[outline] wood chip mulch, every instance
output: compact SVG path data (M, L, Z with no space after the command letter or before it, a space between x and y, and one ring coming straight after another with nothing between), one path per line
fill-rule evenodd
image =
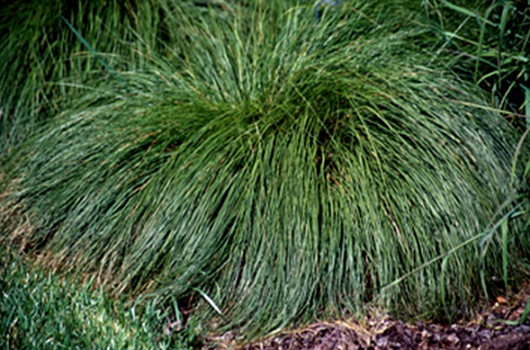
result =
M412 324L397 320L385 315L373 316L362 323L341 321L316 323L300 329L269 337L262 340L242 345L237 343L233 334L229 333L205 344L207 349L226 350L380 350L435 350L439 349L462 350L530 350L530 319L522 324L515 322L520 320L530 296L530 285L509 303L502 297L498 298L496 302L478 315L475 321L465 324L442 325L425 323ZM511 325L499 320L511 321L517 325Z
M530 350L530 325L504 326L491 327L491 325L447 326L417 324L409 325L403 322L387 319L372 327L364 329L359 326L342 323L328 323L312 325L301 331L287 334L263 341L246 345L241 349L248 350L377 350L411 349L432 350L436 349L475 350Z

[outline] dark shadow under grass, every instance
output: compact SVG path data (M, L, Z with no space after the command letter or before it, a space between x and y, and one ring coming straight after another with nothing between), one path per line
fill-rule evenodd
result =
M526 268L516 263L529 253L530 243L515 221L509 238L492 229L498 221L514 213L512 202L516 194L508 180L517 137L510 125L483 103L480 92L461 80L412 44L417 34L400 19L383 21L394 9L386 3L352 1L324 14L316 24L313 8L293 7L275 18L267 7L257 6L231 21L212 15L192 19L176 6L170 23L184 31L186 40L175 44L176 56L154 58L148 65L120 73L134 93L128 95L116 81L94 80L47 125L10 155L7 178L11 181L2 216L7 242L38 253L42 262L59 270L93 274L96 280L118 295L141 296L168 303L197 295L194 313L216 332L237 328L246 336L251 337L317 318L341 317L361 311L367 304L424 318L447 318L469 315L481 292L494 292L496 275L516 285ZM503 274L503 263L513 267Z

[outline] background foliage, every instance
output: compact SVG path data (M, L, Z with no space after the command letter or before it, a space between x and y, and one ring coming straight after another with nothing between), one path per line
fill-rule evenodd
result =
M489 92L491 104L516 114L523 115L530 115L530 6L527 0L507 1L491 1L424 1L423 5L426 13L432 21L434 30L442 44L438 50L454 54L453 64L459 73L471 80ZM524 118L514 118L516 122L525 122Z

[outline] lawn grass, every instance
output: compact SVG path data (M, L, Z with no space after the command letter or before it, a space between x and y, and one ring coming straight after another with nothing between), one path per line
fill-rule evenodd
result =
M166 326L176 321L175 314L164 313L156 309L153 304L142 307L128 307L122 302L110 299L103 290L95 288L92 282L81 283L71 279L59 279L56 275L44 272L43 268L26 261L19 255L2 250L0 258L0 286L1 290L0 305L0 347L4 349L143 349L188 349L197 344L198 334L186 331L165 334Z
M444 320L471 315L476 300L512 285L516 286L528 269L526 261L530 244L523 221L526 205L518 199L523 164L512 165L518 139L517 131L484 98L483 92L448 69L445 53L424 51L426 31L413 25L407 13L411 2L380 3L358 0L323 9L317 22L314 7L288 2L247 1L241 5L192 11L176 2L160 2L164 12L164 33L162 41L124 53L113 51L111 65L120 79L115 79L101 66L77 82L75 92L60 103L60 113L50 113L44 126L37 127L9 153L3 167L6 173L4 207L1 216L4 242L32 252L43 265L68 273L94 275L94 281L116 296L158 301L162 308L172 306L173 301L191 303L198 320L208 324L213 331L237 330L249 338L319 318L335 318L363 312L368 304L409 317ZM82 74L76 69L71 75L55 77L66 83ZM518 150L524 155L527 149L525 143ZM93 41L80 30L83 40Z

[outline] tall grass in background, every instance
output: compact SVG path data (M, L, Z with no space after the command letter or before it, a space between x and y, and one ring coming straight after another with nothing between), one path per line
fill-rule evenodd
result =
M495 0L483 1L455 1L437 0L433 1L423 1L423 6L440 41L439 50L452 53L454 58L453 62L454 66L461 74L466 75L484 89L490 92L490 103L497 107L513 113L513 117L524 125L530 126L530 121L523 118L516 118L520 115L530 115L530 3L526 0L504 1Z
M504 204L515 196L508 180L518 135L500 115L485 106L480 91L445 69L443 64L414 44L424 34L416 32L405 17L411 3L360 1L341 2L341 7L325 9L317 23L313 6L296 6L292 3L251 1L224 9L190 12L176 2L162 2L165 26L179 37L147 56L141 49L112 57L129 63L116 72L125 85L100 75L88 76L52 119L10 153L2 220L5 244L14 244L37 255L41 262L60 270L92 275L115 294L191 303L198 317L208 320L215 331L239 328L247 337L275 330L299 321L342 316L371 304L406 315L430 318L469 314L483 284L490 292L495 286L491 278L504 273L499 257L504 250L506 262L514 266L505 280L515 286L526 266L518 263L527 255L530 243L524 235L515 234L507 241L490 228L513 207Z
M126 55L136 49L130 44L135 41L133 32L125 30L130 26L141 32L146 42L153 38L148 34L156 25L153 21L150 2L144 2L137 8L115 1L93 1L88 3L56 1L30 1L4 2L0 14L0 34L2 38L0 45L0 123L1 153L5 152L19 141L28 136L35 127L54 114L60 113L61 102L73 98L73 94L88 77L101 76L110 76L101 67L95 56L90 53L61 19L61 15L71 22L96 49L107 54L105 60L114 65L112 54ZM141 13L141 22L135 21L136 12ZM143 26L148 28L137 28Z
M63 102L73 100L80 89L86 88L86 82L97 78L117 79L119 70L140 69L154 52L169 55L166 49L174 41L182 41L181 33L165 25L165 11L172 10L167 1L102 1L76 2L60 0L42 1L5 1L1 2L0 21L0 122L0 154L4 153L29 135L40 125L54 115L60 113ZM207 7L208 1L198 3L190 0L182 0L178 6L194 17L209 11ZM232 14L228 5L215 9L226 16ZM68 25L73 27L91 47L84 43ZM179 54L173 50L171 54Z

